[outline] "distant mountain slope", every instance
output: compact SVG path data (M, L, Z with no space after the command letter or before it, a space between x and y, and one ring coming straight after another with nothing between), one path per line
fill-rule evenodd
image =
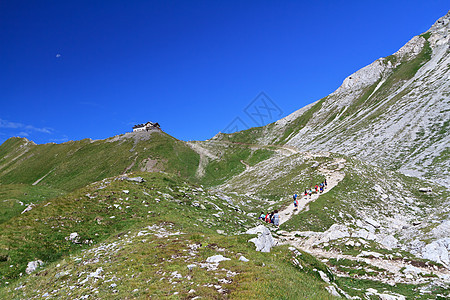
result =
M390 56L381 58L346 78L341 86L335 92L324 98L293 113L285 118L264 127L256 128L230 135L217 135L215 139L237 141L251 139L254 143L268 144L279 143L295 146L304 151L308 150L319 151L324 150L354 156L370 162L375 162L390 169L397 170L409 175L433 180L443 185L450 185L449 153L450 89L450 12L441 18L425 33L413 38L397 52Z
M95 141L88 139L60 144L49 144L37 145L23 138L11 138L0 146L0 184L23 184L43 186L48 186L69 191L82 187L92 182L131 171L164 171L188 178L194 178L199 162L199 155L183 142L176 139L161 131L150 131L138 133L129 133L104 140Z

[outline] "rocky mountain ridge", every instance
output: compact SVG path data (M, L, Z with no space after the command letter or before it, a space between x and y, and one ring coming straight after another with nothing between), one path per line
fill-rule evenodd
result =
M332 94L301 109L276 122L261 128L254 128L245 133L215 136L219 140L234 140L245 135L256 143L265 144L279 143L294 146L303 151L328 151L353 156L393 170L399 170L405 174L431 180L438 184L450 186L449 154L450 98L450 12L441 18L426 32L413 38L393 55L379 59L344 79L343 84Z

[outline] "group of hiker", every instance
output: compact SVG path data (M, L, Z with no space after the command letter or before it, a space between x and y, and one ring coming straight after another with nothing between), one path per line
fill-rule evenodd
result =
M324 190L327 186L327 180L325 179L324 181L320 183L315 185L314 188L312 186L309 190L305 189L304 194L305 197L309 195L310 198L313 193L323 193Z
M274 211L266 214L263 212L261 212L261 214L258 219L259 219L267 223L269 223L273 224L278 227L280 223L280 217L277 210Z
M259 219L267 223L271 223L278 227L280 222L280 217L277 210L274 211L266 214L262 211L261 213L258 219ZM325 189L327 186L327 180L325 179L321 183L317 184L309 189L305 189L304 194L305 198L309 196L311 198L312 194L315 193L323 193ZM294 210L297 210L299 204L298 199L298 195L294 193L293 197L294 205Z

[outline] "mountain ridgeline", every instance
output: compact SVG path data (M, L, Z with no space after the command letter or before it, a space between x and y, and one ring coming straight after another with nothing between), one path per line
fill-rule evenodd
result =
M321 151L329 151L356 157L370 162L374 162L391 170L398 170L408 175L428 179L442 185L450 186L449 152L450 108L450 13L441 18L426 32L413 38L396 53L378 60L347 77L337 90L323 99L311 104L272 124L228 135L218 134L214 139L241 142L250 140L259 144L289 144L302 150Z
M230 134L219 134L207 141L183 142L157 129L123 134L103 140L86 140L38 145L24 138L10 138L0 146L0 299L58 298L63 299L199 299L255 299L260 298L287 299L442 299L450 297L450 180L449 160L450 80L450 11L426 32L415 37L394 54L380 59L347 77L336 91L272 124ZM259 215L279 210L280 227L258 220ZM324 193L314 192L314 185L328 181ZM291 198L294 193L299 194L299 209L294 209Z

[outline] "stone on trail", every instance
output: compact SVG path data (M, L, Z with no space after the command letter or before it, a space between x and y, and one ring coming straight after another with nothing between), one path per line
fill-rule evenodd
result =
M256 251L266 252L270 252L270 250L275 244L274 240L271 233L269 229L263 225L259 225L259 226L247 230L246 234L256 234L259 236L249 240L249 243L250 242L254 243L256 247Z

